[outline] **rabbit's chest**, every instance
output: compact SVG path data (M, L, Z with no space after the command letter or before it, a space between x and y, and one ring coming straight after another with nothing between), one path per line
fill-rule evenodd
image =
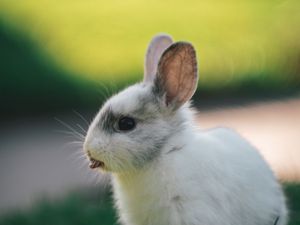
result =
M117 184L118 185L114 185L114 190L116 203L121 221L126 225L166 225L170 224L175 225L183 224L181 218L179 218L180 214L179 212L183 210L184 206L184 200L181 196L174 192L166 191L165 188L162 188L158 185L153 185L150 189L147 185L143 187L137 187L125 189Z
M180 202L181 201L179 196L175 196L174 199L168 200L170 199L161 199L165 197L161 196L158 199L154 196L150 196L144 195L146 196L140 197L136 196L130 199L124 200L126 199L120 199L119 204L118 202L119 213L125 223L123 224L138 225L147 225L151 224L156 225L179 225L181 220L179 217L179 211L182 206Z

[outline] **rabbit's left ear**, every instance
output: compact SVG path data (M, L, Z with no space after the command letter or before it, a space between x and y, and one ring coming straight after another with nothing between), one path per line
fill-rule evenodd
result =
M171 37L167 35L163 34L162 34L155 36L151 41L148 47L147 52L145 57L144 72L144 82L152 82L154 79L157 73L157 68L159 60L165 49L167 49L173 42Z
M164 52L159 61L156 77L154 83L154 92L164 99L167 106L177 109L191 98L195 92L197 87L198 77L197 64L196 53L194 47L190 43L184 42L178 42L173 44Z

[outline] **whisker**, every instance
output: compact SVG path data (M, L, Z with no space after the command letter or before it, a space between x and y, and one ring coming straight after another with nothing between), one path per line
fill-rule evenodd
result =
M77 148L79 149L76 149L76 151L72 152L71 155L82 158L87 158L85 153L83 152L81 148Z
M78 168L80 169L80 170L84 168L84 167L88 168L89 162L87 160L83 160L83 164L82 162Z
M67 138L68 137L75 138L81 140L79 141L84 141L84 138L81 136L80 136L76 133L68 131L59 130L55 130L53 131L61 134L65 134Z
M66 144L70 145L83 145L84 142L82 141L73 141Z
M57 118L54 119L60 123L71 131L72 131L82 138L83 140L85 138L84 135L75 130L74 128L61 120Z
M76 124L79 129L80 127L80 129L85 135L87 132L80 124Z
M111 96L113 92L112 87L111 89L111 84L110 83L106 83L108 84L106 85L102 83L99 83L106 92L107 96Z
M84 116L75 110L72 111L78 116L78 117L82 119L87 126L89 126L90 122L87 122L89 121L85 118L84 117Z
M97 172L93 174L93 185L97 186L97 185L99 181L99 175L98 170Z
M67 158L67 160L69 160L73 162L80 162L80 166L81 165L85 162L86 156L82 155L74 154L70 154ZM77 153L76 151L75 153Z
M99 89L105 92L105 94L101 93L99 93L103 95L101 96L104 96L104 102L109 97L113 95L113 93L115 93L118 88L117 87L115 82L109 81L108 82L102 83L99 82L97 83L101 89Z
M102 99L105 101L110 95L108 91L106 86L103 84L99 82L97 82L97 85L101 87L98 89L97 90L99 94L100 94Z

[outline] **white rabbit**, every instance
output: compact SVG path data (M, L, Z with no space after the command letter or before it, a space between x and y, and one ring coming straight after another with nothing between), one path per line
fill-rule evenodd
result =
M269 167L258 152L246 141L233 130L224 128L218 128L206 131L201 131L195 126L194 115L190 108L189 101L196 90L198 78L196 55L194 48L190 43L182 42L173 43L172 39L166 35L158 35L151 41L146 56L144 76L144 81L129 87L108 100L101 109L89 128L84 145L85 150L91 162L90 167L104 170L112 173L112 178L115 202L119 212L120 223L126 225L287 225L287 210L282 189Z

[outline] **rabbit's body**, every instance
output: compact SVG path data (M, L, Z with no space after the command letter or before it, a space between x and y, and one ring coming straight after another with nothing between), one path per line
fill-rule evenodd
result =
M274 225L278 216L279 218L278 225L286 224L286 210L282 191L271 171L257 151L232 130L224 128L218 128L208 131L192 132L189 128L174 135L161 151L161 156L142 170L135 173L113 176L113 180L116 204L119 209L121 221L127 225L225 225Z
M189 107L189 101L196 89L198 76L195 50L191 44L183 42L173 43L169 36L158 36L151 41L146 57L144 81L128 88L111 98L105 103L89 128L85 142L84 147L91 161L91 168L101 168L112 173L116 205L119 210L120 220L124 225L285 225L287 220L287 212L281 187L266 163L254 148L232 130L222 128L206 131L200 131L195 127L194 114Z

